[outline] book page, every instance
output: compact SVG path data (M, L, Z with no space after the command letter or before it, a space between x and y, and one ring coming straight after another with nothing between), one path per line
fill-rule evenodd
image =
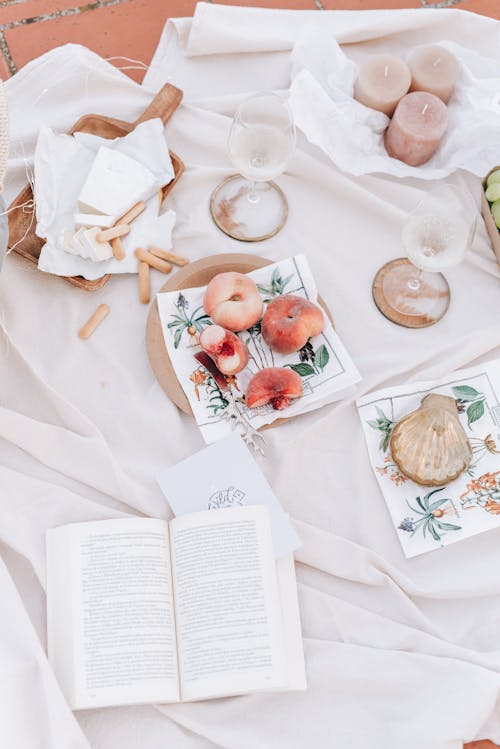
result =
M68 587L63 598L51 602L53 618L70 606L73 636L71 643L55 641L49 642L49 657L55 668L66 656L73 659L74 685L72 699L74 709L123 704L178 701L179 695L168 533L167 524L159 520L142 518L113 520L74 524L51 531L51 556L54 561L58 537L69 554L60 556L59 565L69 565Z
M267 507L254 506L211 511L182 516L171 521L170 528L176 618L178 638L179 668L182 701L187 701L277 688L287 684L283 645L283 625Z
M292 553L276 561L278 585L280 596L284 629L284 642L286 657L287 681L287 689L293 691L301 691L307 688L303 645L294 560Z

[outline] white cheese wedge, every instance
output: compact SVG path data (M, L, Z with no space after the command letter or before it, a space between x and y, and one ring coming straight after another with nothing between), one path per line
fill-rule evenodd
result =
M71 254L74 254L72 246L72 242L75 232L72 230L64 229L62 237L62 244L63 250Z
M75 255L78 255L85 259L89 258L90 251L89 244L85 241L84 234L86 230L84 228L80 228L74 235L71 241L70 246L70 252Z
M98 151L92 166L78 198L79 212L102 214L114 216L122 215L139 201L148 199L159 187L156 177L148 168L134 159L118 151L102 146Z
M82 227L89 228L93 227L108 228L114 225L116 217L102 214L88 213L75 213L74 216L75 225L78 229Z
M97 242L96 235L102 230L98 227L92 227L92 228L85 230L83 236L83 241L85 241L88 247L89 253L89 259L98 262L109 259L114 256L110 242Z

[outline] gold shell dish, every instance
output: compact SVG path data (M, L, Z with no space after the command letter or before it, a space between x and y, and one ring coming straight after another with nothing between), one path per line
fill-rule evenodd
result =
M472 458L472 450L466 434L459 420L455 400L447 396L436 394L429 394L422 399L420 408L398 421L392 429L390 444L392 459L402 473L417 483L426 486L442 486L458 477L468 466Z

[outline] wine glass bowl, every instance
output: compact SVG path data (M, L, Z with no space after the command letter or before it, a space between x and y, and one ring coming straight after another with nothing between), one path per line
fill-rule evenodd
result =
M238 173L226 179L215 189L211 199L211 212L216 224L229 236L246 241L258 241L274 235L284 226L288 212L288 205L284 193L272 180L284 172L295 147L296 136L292 116L286 100L274 93L260 93L252 96L242 102L236 112L229 135L228 148L231 160Z
M409 214L402 230L402 243L408 258L399 258L388 263L377 273L373 285L374 300L380 310L389 320L408 327L424 327L434 324L443 317L449 307L450 297L449 285L442 272L462 262L473 241L477 222L477 208L470 195L447 183L431 190Z

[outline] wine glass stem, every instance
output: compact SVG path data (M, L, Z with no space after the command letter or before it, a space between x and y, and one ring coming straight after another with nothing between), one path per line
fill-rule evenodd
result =
M256 189L256 185L255 181L250 181L250 188L247 197L248 202L254 205L258 204L260 201L260 192Z
M421 286L421 282L422 270L420 269L416 269L415 276L409 280L408 279L407 285L410 290L415 292L419 291Z

